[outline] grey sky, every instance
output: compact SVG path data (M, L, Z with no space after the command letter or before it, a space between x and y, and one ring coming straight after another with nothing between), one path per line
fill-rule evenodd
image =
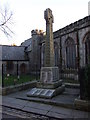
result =
M88 15L88 4L89 0L0 0L1 6L7 5L12 10L14 14L13 19L15 24L13 26L13 30L15 33L15 34L12 38L8 39L3 35L1 33L0 40L0 44L8 44L10 45L14 43L18 45L25 40L31 37L31 30L36 29L40 29L45 31L46 27L45 25L44 14L44 10L47 8L51 8L52 12L53 12L54 18L53 31L55 31L61 28L66 26L67 25L85 17Z

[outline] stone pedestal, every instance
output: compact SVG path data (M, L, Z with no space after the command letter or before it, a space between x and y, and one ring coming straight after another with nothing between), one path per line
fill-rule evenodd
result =
M59 80L59 72L58 67L42 67L41 69L40 82L37 83L37 88L33 88L30 92L27 93L27 96L31 97L29 96L35 97L48 98L52 98L52 97L62 93L64 91L65 87L66 86L62 84L62 80Z
M42 67L41 70L40 82L47 84L46 83L48 84L49 83L55 82L59 80L59 71L58 67Z

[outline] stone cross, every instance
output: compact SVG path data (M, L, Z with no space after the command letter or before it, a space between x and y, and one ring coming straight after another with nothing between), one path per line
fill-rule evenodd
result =
M54 20L53 19L52 11L48 8L49 9L46 9L44 13L44 17L46 21L46 35L45 48L45 67L54 67L55 66L55 62L54 49L53 35L53 25L52 24Z
M46 98L52 98L54 96L59 94L63 92L65 87L62 83L62 80L59 80L59 70L57 66L55 66L54 53L54 49L53 34L53 29L52 31L53 26L52 28L53 18L52 12L48 7L44 13L44 17L46 21L46 34L45 49L45 66L43 67L41 67L40 80L40 82L37 82L37 88L33 88L30 92L27 93L27 96L39 97Z

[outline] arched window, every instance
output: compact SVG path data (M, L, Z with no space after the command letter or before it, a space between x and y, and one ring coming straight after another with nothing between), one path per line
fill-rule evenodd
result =
M14 67L13 61L7 61L7 65L6 66L8 71L12 71Z
M76 66L76 52L75 43L73 39L72 38L68 38L65 42L66 50L66 64L67 68L75 68Z
M26 65L27 64L23 63L20 65L20 69L21 73L25 74L26 72Z
M86 64L90 64L90 31L85 37L85 55L86 57L85 56L86 62Z
M54 46L54 48L55 52L54 50L55 54L55 66L58 66L58 60L59 56L58 49L58 45L55 41Z

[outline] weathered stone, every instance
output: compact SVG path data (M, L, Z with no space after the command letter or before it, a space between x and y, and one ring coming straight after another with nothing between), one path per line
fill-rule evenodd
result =
M55 62L54 49L53 34L53 28L52 30L53 26L52 25L53 21L53 17L52 12L48 7L44 13L44 17L46 21L46 34L45 49L45 67L43 67L41 68L41 72L40 81L44 84L46 84L54 82L58 80L59 80L59 72L58 67L55 67Z
M42 97L47 98L51 98L55 93L54 94L55 90L51 89L43 89L39 88L41 89L37 88L33 88L30 92L27 93L27 96L31 97L30 96Z
M49 83L54 82L58 80L59 80L59 72L58 67L43 67L42 66L41 71L40 81L44 83Z
M11 93L13 93L18 91L25 90L31 88L36 87L37 83L36 81L32 81L32 82L23 83L23 84L16 85L12 86L14 85L2 88L2 95L7 95Z
M48 111L46 110L38 109L36 108L24 107L22 110L29 112L40 114L42 115L46 115Z
M83 110L88 111L90 112L90 101L82 100L78 98L79 99L75 99L74 105L76 109L81 110L85 111Z
M45 49L45 67L43 67L41 68L40 81L42 83L38 84L37 83L37 87L41 87L42 88L37 88L32 89L28 94L27 92L27 96L34 96L38 97L51 98L56 95L62 92L63 90L64 92L64 87L66 86L62 85L62 81L59 81L59 71L58 67L55 66L55 61L54 48L53 33L53 27L52 25L53 21L53 17L52 12L48 7L44 13L44 17L46 21L46 34ZM33 92L34 89L37 91ZM56 85L59 84L58 86ZM55 88L53 89L50 88Z
M59 81L48 83L46 83L38 82L37 85L38 88L48 88L53 89L58 87L62 85L62 80L57 80Z
M48 8L48 10L47 8L45 12L44 13L44 17L46 21L46 35L45 48L45 67L51 67L55 66L55 60L54 56L55 58L54 53L54 49L53 36L53 25L52 24L54 20L53 19L52 11Z

